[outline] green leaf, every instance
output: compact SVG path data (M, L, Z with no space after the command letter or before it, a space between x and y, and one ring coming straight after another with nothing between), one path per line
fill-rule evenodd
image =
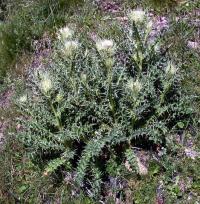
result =
M178 122L177 124L179 128L183 129L185 125L183 122Z
M56 170L67 161L66 160L65 158L58 158L56 159L55 159L49 162L47 166L48 167L46 167L44 172L46 173L44 174L50 174Z
M18 189L19 193L22 193L26 191L28 187L27 185L23 185Z

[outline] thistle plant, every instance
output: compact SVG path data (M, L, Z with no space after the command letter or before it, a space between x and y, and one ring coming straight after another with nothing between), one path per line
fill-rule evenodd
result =
M103 190L104 182L108 180L111 175L111 167L118 169L118 176L123 177L132 170L137 172L138 164L133 148L145 144L149 144L146 148L152 148L157 145L163 146L170 150L171 142L167 139L178 130L177 122L190 123L191 111L180 87L180 73L172 61L155 49L159 39L150 39L152 23L144 11L131 11L129 25L122 28L123 35L119 36L120 43L112 39L102 39L95 42L89 42L83 39L78 39L78 35L66 28L62 30L62 34L58 41L49 68L31 77L32 81L27 86L27 98L17 105L22 113L30 119L19 121L23 127L23 131L18 134L19 140L24 143L28 153L40 166L44 171L45 176L60 172L76 173L74 183L96 198L100 195ZM125 56L125 61L120 58L121 55ZM130 169L125 168L129 162Z

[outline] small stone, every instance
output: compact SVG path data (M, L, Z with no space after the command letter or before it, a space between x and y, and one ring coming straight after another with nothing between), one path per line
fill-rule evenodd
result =
M189 48L194 49L199 49L200 48L200 44L198 42L192 41L188 41L187 44Z
M0 141L1 141L4 135L2 135L4 134L0 132Z
M147 175L148 174L148 170L146 166L142 163L138 157L137 156L137 161L139 170L139 174L142 175Z
M17 124L16 129L19 130L20 130L21 126L20 124Z
M133 171L128 161L126 161L125 164L126 169L130 172L132 172Z
M186 156L194 160L195 159L198 157L200 157L200 153L189 148L185 148L185 152Z

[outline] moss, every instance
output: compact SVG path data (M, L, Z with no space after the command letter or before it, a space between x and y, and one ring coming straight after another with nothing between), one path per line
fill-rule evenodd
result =
M134 203L139 204L144 204L155 203L156 197L156 190L158 186L158 182L156 178L152 178L148 177L147 178L140 180L138 185L137 186L137 187L132 189L133 193L133 197Z

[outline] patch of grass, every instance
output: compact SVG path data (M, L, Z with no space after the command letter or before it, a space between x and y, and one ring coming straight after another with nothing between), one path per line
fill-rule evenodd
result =
M16 141L14 135L7 138L7 143L4 150L0 156L0 174L1 178L0 183L0 203L36 203L40 204L48 202L52 203L61 202L59 203L82 204L93 204L92 200L88 197L82 195L78 198L69 197L69 193L71 190L66 183L58 184L56 182L56 177L51 178L44 176L42 171L27 157L23 146Z
M131 189L133 193L133 200L135 204L144 204L155 203L156 199L156 190L158 186L158 178L153 178L147 177L141 180L135 182L139 184L135 186L133 185L131 188Z
M165 46L169 46L169 55L177 61L181 68L180 70L183 74L182 86L184 87L185 93L190 95L193 107L196 111L197 115L197 119L198 119L200 111L200 69L199 58L200 52L199 48L197 49L189 47L189 42L198 42L200 30L196 22L199 14L197 12L200 8L200 1L194 1L192 2L188 1L188 4L183 4L175 9L172 15L168 14L171 21L171 27L168 32L168 34L165 40ZM200 129L196 126L195 128Z
M32 49L32 44L33 40L40 38L44 32L53 32L56 28L65 24L65 21L72 11L69 10L70 6L75 5L81 2L81 0L77 1L69 0L71 1L58 0L60 1L52 0L46 0L26 1L19 0L18 2L12 1L5 3L9 8L11 8L7 14L7 18L2 21L0 25L0 78L4 77L9 69L13 69L16 62L23 52L30 52ZM9 6L7 5L9 2Z

